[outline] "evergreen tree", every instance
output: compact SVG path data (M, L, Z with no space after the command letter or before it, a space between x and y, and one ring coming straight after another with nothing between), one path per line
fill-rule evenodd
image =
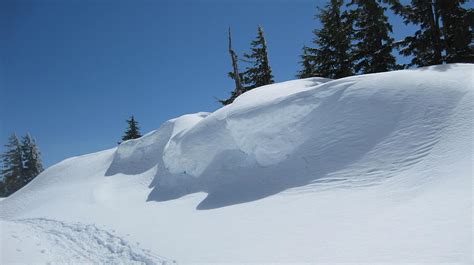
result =
M474 50L471 41L473 36L472 31L473 16L472 9L468 10L464 9L461 5L467 1L463 0L412 0L410 5L401 5L398 0L389 0L395 13L402 15L406 24L411 23L420 27L413 35L407 37L398 45L402 47L401 54L408 56L414 56L410 65L427 66L446 62L451 63L458 62L474 62Z
M0 180L0 197L5 197L6 195L4 180Z
M353 60L355 60L355 72L370 73L382 72L397 69L396 60L392 53L394 42L393 38L388 34L392 31L392 27L389 23L387 17L384 13L386 9L379 3L383 0L352 0L348 5L356 7L350 11L351 17L354 21L355 30L354 37L356 41L353 53Z
M349 18L347 12L342 12L340 8L344 5L344 0L331 0L329 4L323 9L319 9L319 13L316 17L320 19L323 28L314 31L315 37L314 42L317 46L314 50L315 70L322 76L335 79L353 75L353 64L350 56L352 32L352 22Z
M303 52L301 56L301 60L300 63L302 67L302 69L297 73L296 77L301 79L306 78L318 76L320 75L316 72L315 60L314 51L315 49L305 46L304 46L302 50Z
M1 175L3 176L5 188L5 192L7 196L11 194L17 190L22 187L22 178L24 174L24 169L22 149L20 141L14 133L9 139L7 144L5 146L7 150L1 155L2 161L2 166Z
M446 62L449 63L463 62L468 63L474 63L474 48L472 44L473 39L472 26L472 9L469 11L461 6L467 0L436 0L439 10L439 14L443 25L442 30L443 32L446 50Z
M398 2L392 2L392 8L396 13L403 16L405 24L411 23L419 26L419 28L412 36L408 36L397 45L401 47L400 54L407 56L413 56L411 63L408 65L426 66L440 64L443 62L442 53L443 48L442 43L439 20L439 12L434 0L412 0L410 5L404 6Z
M233 71L228 73L228 76L234 80L235 82L235 87L233 91L231 93L231 97L227 99L218 101L222 104L225 105L231 104L235 99L236 98L245 92L245 89L242 83L243 77L244 79L244 75L243 73L239 73L238 63L238 59L237 55L233 49L232 48L232 41L231 30L229 26L228 33L228 50L231 57Z
M28 134L22 139L22 149L24 165L24 173L22 179L22 185L25 185L42 172L43 170L42 162L40 156L40 152L35 140L30 136L32 135Z
M132 139L140 138L142 135L141 135L139 130L138 123L134 118L133 114L130 118L131 119L126 120L127 124L128 122L128 126L127 130L122 138L122 141L124 141Z
M247 86L245 90L249 90L258 87L274 83L271 67L270 67L268 58L267 45L264 35L263 28L259 25L257 38L251 42L251 54L244 54L244 57L252 63L252 66L247 68L244 75Z

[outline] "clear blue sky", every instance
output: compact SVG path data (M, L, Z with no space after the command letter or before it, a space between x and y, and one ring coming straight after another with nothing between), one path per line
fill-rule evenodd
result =
M106 0L88 1L71 0L55 1L1 0L0 5L0 144L5 144L9 135L15 133L22 135L29 132L36 138L42 152L45 165L49 166L68 157L98 151L116 146L126 126L125 119L133 114L139 122L143 133L151 131L167 120L183 114L201 111L213 111L220 107L215 98L226 98L233 87L233 81L226 76L231 67L227 47L227 27L232 26L235 50L240 54L248 50L250 41L255 37L258 24L264 27L268 44L270 61L276 81L294 79L302 46L311 44L312 30L320 25L313 19L317 6L323 5L326 1L305 0L205 1L110 1ZM399 18L389 15L394 27L394 36L399 39L412 29L402 24Z

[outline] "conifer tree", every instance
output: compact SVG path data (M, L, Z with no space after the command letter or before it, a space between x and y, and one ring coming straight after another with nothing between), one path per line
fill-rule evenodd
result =
M384 13L386 8L381 5L382 0L352 0L349 4L350 7L356 7L350 11L351 18L354 20L355 31L354 36L356 42L354 46L353 57L355 61L355 72L370 73L382 72L392 70L397 68L395 57L392 54L394 39L389 35L392 31L392 27L389 23L387 17Z
M125 133L122 137L122 141L139 138L142 136L139 130L138 123L134 118L133 114L126 122L128 123L128 127Z
M352 26L352 22L349 18L347 12L342 12L340 8L344 5L344 0L331 0L325 7L324 9L319 9L319 13L316 17L320 19L323 28L314 31L315 38L313 42L317 45L314 51L315 69L317 73L324 77L336 79L352 75L353 73L353 65L350 54L351 48Z
M440 64L443 62L442 52L443 50L439 20L439 12L437 6L433 0L412 0L410 5L403 6L398 2L392 2L392 8L396 13L403 16L405 24L414 24L419 26L419 28L412 36L408 36L397 45L401 47L400 54L407 56L413 56L412 60L409 66L415 65L420 66L426 66Z
M14 133L9 139L7 144L5 146L7 150L1 155L2 161L2 167L1 174L4 178L5 192L7 196L11 194L17 190L22 187L22 178L24 174L24 168L22 150L21 146L20 141Z
M473 39L472 24L474 19L472 16L472 8L470 12L461 6L467 0L436 0L436 4L438 5L440 18L443 26L442 28L446 50L446 62L451 63L461 62L470 63L474 63L474 48L472 44Z
M320 75L316 72L314 53L314 49L306 46L304 46L302 50L303 52L301 56L301 60L300 63L302 67L302 69L297 73L296 77L301 79L306 78L318 76Z
M247 68L244 75L247 86L245 90L249 90L258 87L274 83L272 72L269 62L267 48L267 44L265 39L264 34L263 28L259 25L257 38L251 42L252 49L250 54L244 54L244 57L252 63L252 66Z
M35 140L30 136L32 135L28 134L22 139L22 150L24 165L24 173L22 177L22 185L25 185L38 175L43 171L42 160L41 162L40 152Z
M465 62L474 62L474 51L471 42L473 36L471 23L474 18L469 17L473 15L472 10L466 10L461 5L467 1L463 0L412 0L409 5L403 5L397 0L389 0L395 13L402 15L406 24L410 23L420 26L414 35L407 37L398 45L402 47L401 54L408 56L414 56L410 65L425 66L444 63Z
M4 179L0 180L0 197L5 197L6 195L4 180L2 180Z
M228 76L234 80L235 82L235 87L233 91L231 92L231 96L227 99L218 101L222 104L225 105L231 104L235 99L236 98L245 92L245 89L242 83L243 77L244 79L244 75L243 73L239 73L238 63L238 59L237 55L233 49L232 48L232 42L231 29L229 26L228 33L228 50L231 57L233 71L228 73Z

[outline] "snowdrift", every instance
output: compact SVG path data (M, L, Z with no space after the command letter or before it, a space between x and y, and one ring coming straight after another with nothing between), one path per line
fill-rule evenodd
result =
M184 116L168 122L160 129L139 140L127 142L119 147L107 175L119 173L142 173L157 165L158 171L152 186L156 188L147 199L160 201L177 198L191 192L205 191L209 196L197 208L208 209L258 199L294 187L306 185L315 181L336 182L340 185L368 185L382 181L407 169L421 161L439 141L444 127L466 93L466 86L459 82L470 77L459 70L460 76L447 78L440 75L440 71L446 71L449 66L440 66L422 70L395 72L348 78L334 81L318 78L286 82L259 88L242 95L232 104L213 113L201 113ZM346 175L339 172L358 161L364 163L363 168L352 168Z
M473 95L473 64L455 64L351 77L335 80L311 78L280 83L257 88L240 96L235 102L212 113L196 113L173 119L139 139L127 141L116 148L94 154L68 159L47 169L30 184L9 198L0 202L0 217L7 219L34 218L44 217L74 222L88 220L108 226L131 236L156 252L184 262L430 262L466 262L472 259L472 231Z

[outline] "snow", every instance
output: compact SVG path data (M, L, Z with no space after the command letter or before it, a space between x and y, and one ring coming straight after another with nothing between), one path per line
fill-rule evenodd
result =
M335 80L315 78L283 82L258 88L242 95L233 103L214 112L185 115L169 121L141 138L124 142L116 148L84 156L71 158L49 168L28 185L0 203L2 249L1 264L16 261L28 263L73 261L77 255L80 261L87 261L83 254L98 262L151 264L175 260L180 264L215 263L346 263L471 263L473 259L472 201L473 153L473 64L453 64L424 68L358 76ZM35 236L42 246L15 242L15 233L24 238ZM48 253L40 253L44 243Z
M127 264L144 264L148 265L163 264L173 264L174 261L156 255L147 250L143 250L137 247L132 247L129 242L97 227L93 225L73 224L67 224L63 222L39 218L40 219L27 219L12 221L1 221L2 231L2 242L8 242L3 246L5 253L18 253L10 260L11 256L7 255L1 261L5 263L30 263L32 259L35 262L47 263L53 258L55 262L62 263L68 263L72 262L76 263Z

